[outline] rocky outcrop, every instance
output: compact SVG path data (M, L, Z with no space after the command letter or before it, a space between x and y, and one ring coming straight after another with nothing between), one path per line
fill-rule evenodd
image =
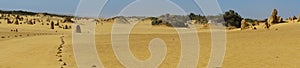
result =
M297 18L298 17L294 16L293 15L292 20L297 20Z
M277 16L278 12L277 9L274 9L271 16L270 16L265 24L266 28L268 28L273 24L283 22L283 19L279 16Z
M297 22L300 22L300 15L299 13L298 20Z
M241 30L246 29L247 28L247 24L245 19L244 18L241 22Z
M80 25L77 25L76 28L76 33L81 33L81 30Z
M50 29L54 29L54 22L51 22Z
M271 25L275 23L279 23L276 21L278 21L277 16L278 12L277 9L274 9L271 16L269 17L267 23L268 21L268 25Z
M277 16L277 23L279 23L283 22L283 18L281 16Z
M122 24L130 24L130 22L123 16L118 16L120 17L115 17L115 23Z
M2 24L6 24L19 25L43 25L41 26L46 27L50 29L66 29L62 27L66 27L61 25L67 25L67 29L71 29L73 27L69 26L73 23L73 18L69 17L64 17L54 16L44 15L42 14L38 15L34 15L18 14L10 14L0 13L0 20ZM55 28L58 27L60 28Z
M291 16L293 17L290 17L286 19L288 22L289 23L293 23L298 22L298 20L296 16Z

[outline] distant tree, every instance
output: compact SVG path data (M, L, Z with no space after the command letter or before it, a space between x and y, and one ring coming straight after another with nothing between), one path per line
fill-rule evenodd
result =
M158 20L153 20L152 23L152 25L160 25L164 22L161 20L160 20L156 19Z
M153 25L160 25L162 22L162 20L157 19L159 18L153 17L149 17L145 19L149 19L153 22L150 23Z
M259 21L255 19L246 18L246 20L245 18L246 22L248 22L253 23Z
M204 16L199 15L201 14L197 15L193 13L191 13L187 16L191 19L189 20L195 20L199 22L200 24L204 24L209 22L208 21L206 17Z
M149 17L142 20L144 20L150 19L151 20L151 24L154 25L163 25L170 26L172 25L167 22L163 20L156 17Z
M226 27L230 26L234 26L238 28L242 27L241 26L241 22L243 18L237 13L233 10L230 10L226 12L225 13L223 16L225 20L226 24L225 22L225 26L228 26Z
M187 16L189 16L191 20L196 20L196 15L193 13L191 13Z

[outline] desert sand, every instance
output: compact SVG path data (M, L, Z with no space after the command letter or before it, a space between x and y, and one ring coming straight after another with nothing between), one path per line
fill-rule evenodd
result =
M74 28L66 30L62 29L49 29L49 26L35 25L17 25L5 24L1 23L0 26L0 68L57 68L61 67L68 68L77 68L76 64L73 51L72 44L72 32L71 32ZM242 31L238 29L232 30L227 30L227 48L226 55L224 59L223 68L296 68L300 67L300 59L298 59L300 56L297 52L300 52L300 42L297 40L300 40L300 22L296 23L290 23L276 24L271 27L270 30L262 28L264 27L259 25L257 30L244 30ZM151 55L148 49L149 43L152 39L156 38L160 38L164 40L167 45L167 55L162 64L158 67L163 68L172 68L176 67L179 62L180 54L180 40L178 35L175 29L170 27L162 26L148 26L151 24L149 20L136 24L130 35L130 47L132 52L138 59L143 60L148 59ZM111 34L113 23L104 23L102 24L97 24L95 33L96 41L96 46L100 60L106 68L125 68L117 59L113 52L111 38ZM211 39L211 35L209 29L205 29L197 28L200 45L200 56L198 66L200 68L206 68L208 61L210 57ZM17 32L12 32L10 31L15 28L20 30ZM63 50L59 51L60 47ZM187 29L181 29L184 30L189 30Z

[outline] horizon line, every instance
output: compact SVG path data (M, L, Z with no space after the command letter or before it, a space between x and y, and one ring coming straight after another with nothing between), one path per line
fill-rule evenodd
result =
M0 11L9 11L7 12L12 11L17 11L30 12L38 14L42 14L46 13L47 14L51 14L65 16L79 17L84 18L94 18L92 17L87 17L81 16L77 16L73 13L67 14L69 13L61 13L57 12L59 13L54 12L44 11L38 11L23 9L6 9L0 8ZM126 17L160 17L158 16L123 16ZM96 18L107 18L107 19L111 18L120 17L120 16L104 17L100 17L100 14L99 17ZM248 19L252 19L262 20L264 19L254 18L248 18ZM174 14L166 13L164 14L162 14L159 16L167 14L173 15ZM211 16L218 16L216 15L208 15L204 17ZM195 13L193 14L198 15L205 16L200 14ZM188 15L191 13L188 13L182 16ZM224 13L225 12L221 13L224 14ZM246 20L247 18L245 17ZM241 17L243 18L245 18L243 17Z

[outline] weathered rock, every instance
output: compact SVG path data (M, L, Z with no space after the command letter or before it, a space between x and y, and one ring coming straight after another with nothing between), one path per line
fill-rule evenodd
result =
M277 16L278 12L277 9L274 9L271 16L270 16L265 24L266 28L269 28L272 24L279 23L283 22L283 19L279 16Z
M62 22L65 23L71 22L73 21L69 18L64 18Z
M253 26L259 26L259 23L260 22L256 21Z
M81 30L80 25L77 25L76 28L76 33L81 33Z
M271 16L269 17L267 23L269 26L275 23L279 23L276 21L278 21L277 16L278 12L277 9L274 9Z
M130 23L125 17L121 16L115 18L115 23L122 24L130 24Z
M54 22L51 22L51 27L49 28L54 29Z
M10 21L10 20L11 19L7 19L7 24L12 24L14 22Z
M290 21L293 19L290 17L289 17L285 20Z
M269 29L270 28L270 24L267 22L265 22L265 28Z
M300 15L299 13L298 21L296 22L300 22Z
M298 17L294 16L293 15L292 20L297 20L297 18Z
M244 18L241 22L241 30L246 29L247 25L246 20Z
M272 13L272 16L276 16L278 13L277 9L274 9Z
M69 29L67 24L66 26L65 24L65 29Z
M272 16L271 15L268 19L267 23L270 25L274 23L275 23L275 18Z
M283 22L283 18L281 16L277 16L277 23L279 23Z
M18 25L19 25L19 21L17 20L15 20L15 24Z

